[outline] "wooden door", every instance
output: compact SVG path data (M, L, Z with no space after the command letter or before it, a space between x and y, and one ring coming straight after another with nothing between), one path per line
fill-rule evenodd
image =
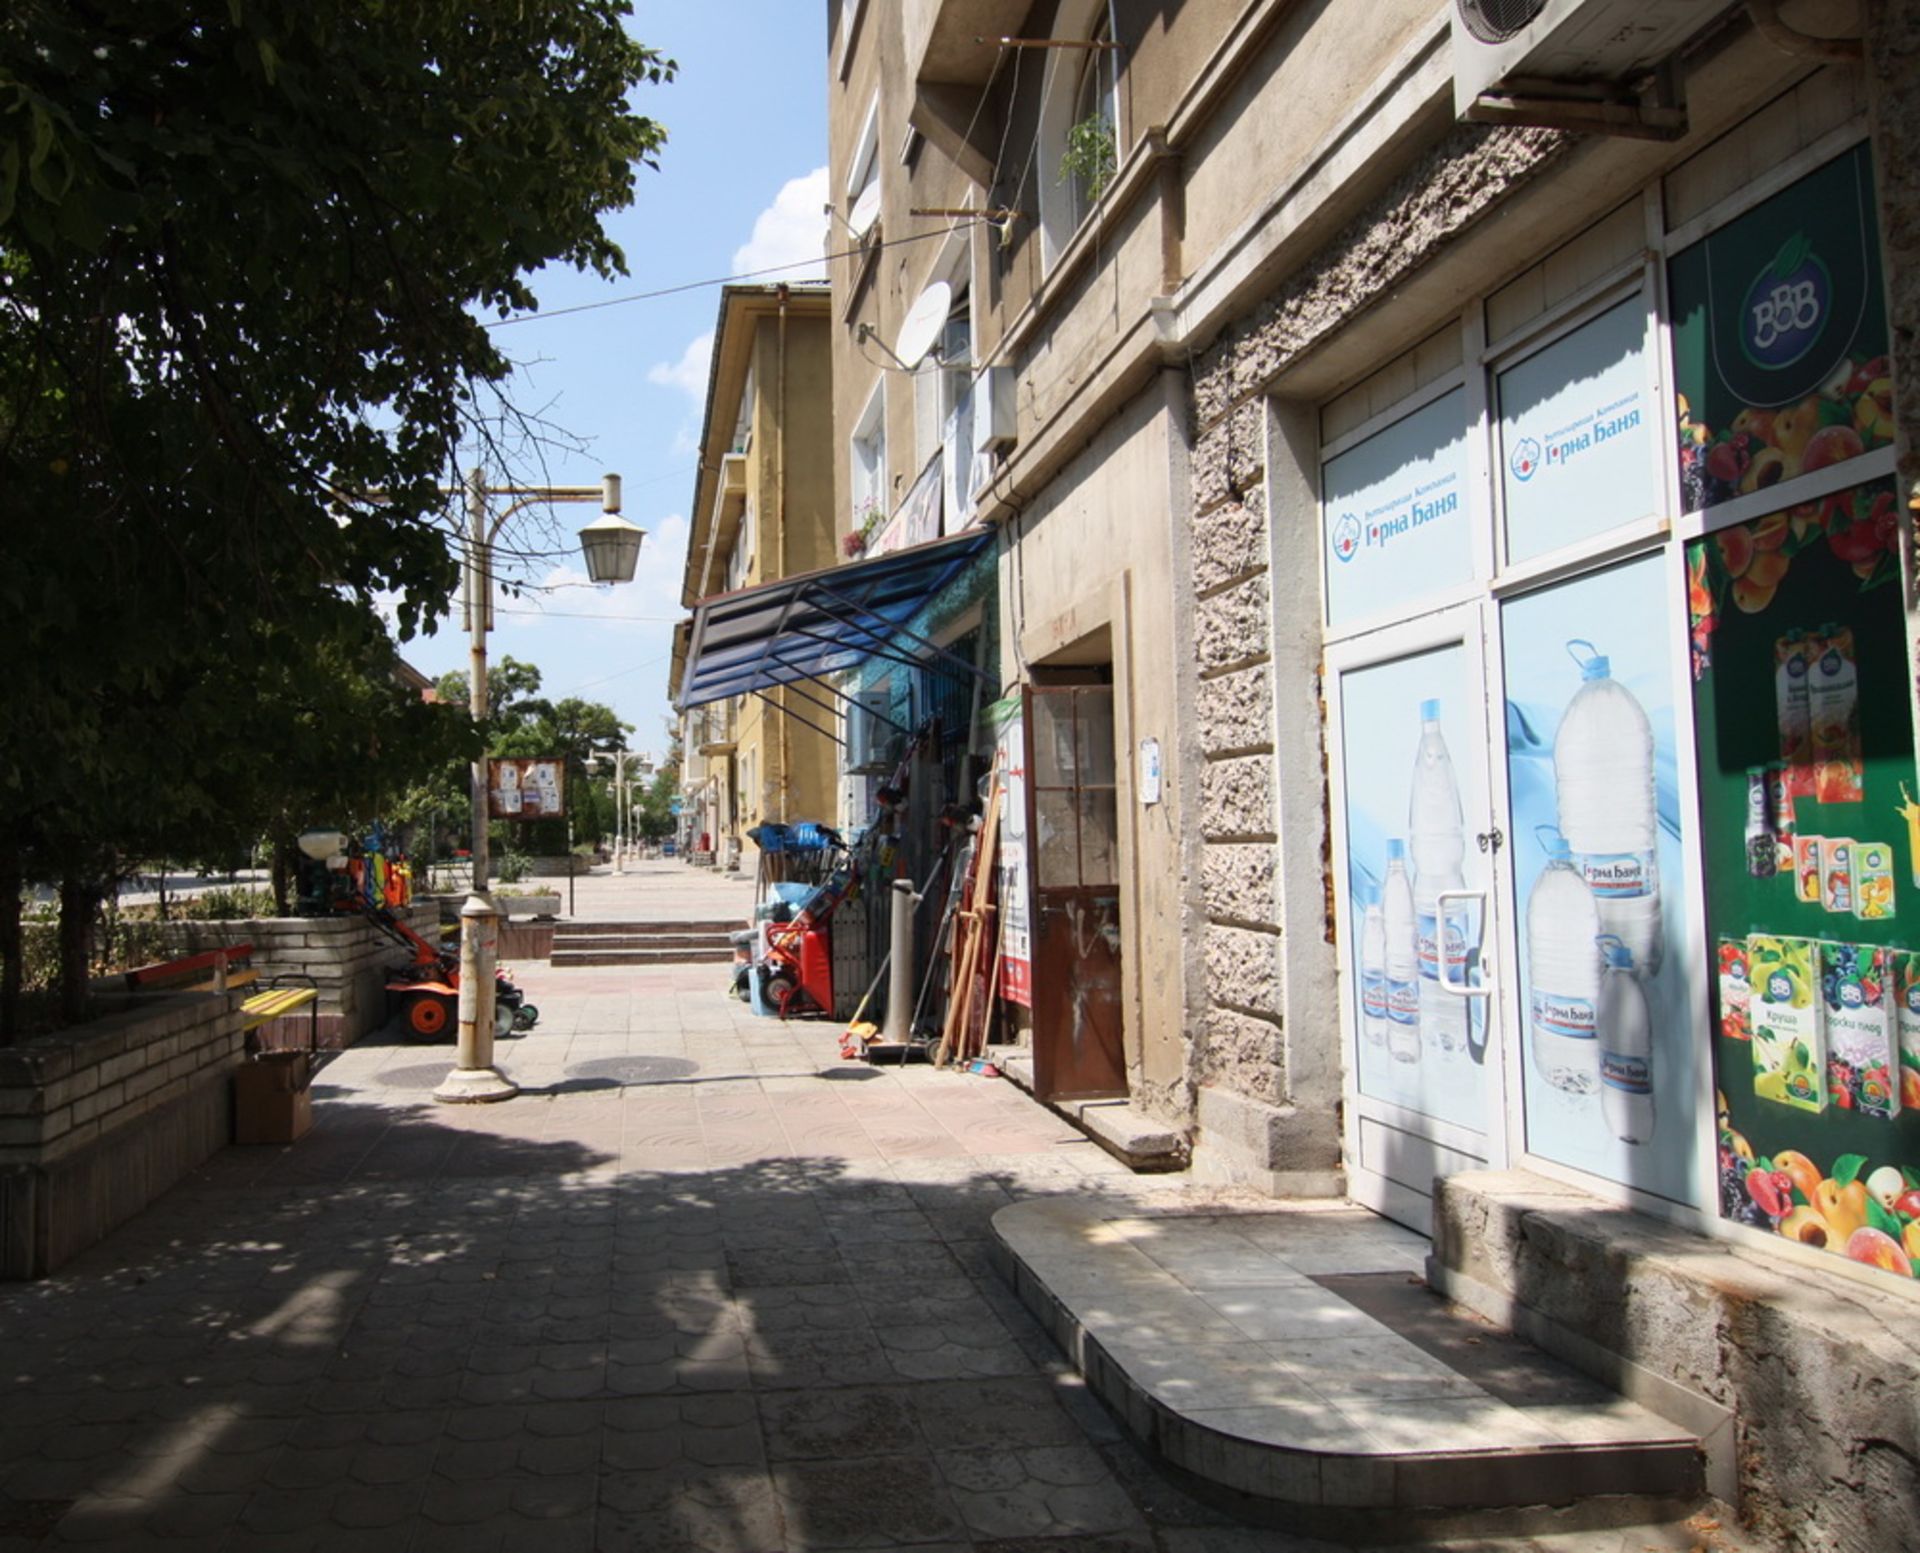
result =
M1044 1100L1124 1097L1128 1091L1123 1039L1116 760L1111 686L1031 686L1026 691L1028 843L1033 876L1035 915L1032 955L1033 1030L1036 1092Z

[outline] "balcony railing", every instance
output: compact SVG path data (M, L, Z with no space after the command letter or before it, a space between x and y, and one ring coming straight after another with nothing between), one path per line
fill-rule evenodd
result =
M732 702L724 702L696 709L692 714L692 741L696 749L704 755L729 753L737 744L737 712Z

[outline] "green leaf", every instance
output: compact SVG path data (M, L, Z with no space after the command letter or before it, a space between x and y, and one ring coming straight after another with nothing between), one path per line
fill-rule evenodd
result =
M1831 1178L1842 1187L1852 1184L1868 1164L1868 1156L1857 1154L1840 1155L1835 1161L1831 1173Z
M19 148L16 142L10 141L0 148L0 227L4 227L12 215L17 195L19 181L20 159Z
M1867 1219L1869 1225L1887 1234L1897 1242L1901 1240L1903 1227L1899 1219L1882 1205L1878 1200L1870 1197L1867 1206Z
M268 83L273 85L276 79L278 56L273 44L264 37L257 41L257 50L263 72Z
M1811 249L1811 244L1802 232L1797 231L1782 244L1773 261L1772 272L1777 279L1786 280L1799 270Z

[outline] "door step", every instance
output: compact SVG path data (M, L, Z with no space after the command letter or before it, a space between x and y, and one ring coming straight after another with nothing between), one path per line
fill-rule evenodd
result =
M742 922L718 920L696 921L572 922L556 924L549 963L558 967L652 966L669 964L730 963L735 958L731 935L744 927Z
M1126 1425L1193 1489L1255 1519L1357 1540L1495 1530L1511 1536L1677 1520L1706 1502L1701 1444L1693 1435L1429 1292L1419 1277L1427 1242L1365 1211L1334 1203L1276 1211L1143 1214L1035 1199L994 1215L994 1258L1019 1295Z

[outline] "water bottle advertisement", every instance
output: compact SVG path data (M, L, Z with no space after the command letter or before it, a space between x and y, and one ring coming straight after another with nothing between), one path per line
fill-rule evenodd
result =
M1469 701L1464 649L1450 646L1348 673L1339 682L1346 739L1344 776L1355 1002L1360 1018L1357 1073L1360 1092L1477 1132L1487 1129L1485 1097L1486 1023L1483 1003L1444 991L1440 978L1477 985L1481 914L1462 903L1438 910L1441 891L1486 888L1485 861L1467 842L1464 813L1485 814L1487 798L1473 761L1456 766L1451 752L1479 750L1486 741L1477 697Z
M1323 472L1323 562L1329 623L1337 625L1408 605L1440 588L1466 581L1473 573L1466 495L1467 445L1465 391L1458 388L1327 462Z
M1901 531L1892 479L1879 479L1714 533L1688 545L1689 597L1708 927L1717 965L1712 1024L1717 1077L1719 1209L1725 1217L1909 1278L1920 1276L1920 806L1906 674L1908 651L1897 554Z
M1508 756L1523 1052L1521 1075L1528 1149L1536 1155L1672 1201L1705 1207L1710 1185L1699 1178L1694 1098L1705 1053L1695 1031L1696 975L1686 953L1683 810L1677 781L1674 679L1679 635L1670 622L1663 557L1651 556L1511 601L1502 610Z

